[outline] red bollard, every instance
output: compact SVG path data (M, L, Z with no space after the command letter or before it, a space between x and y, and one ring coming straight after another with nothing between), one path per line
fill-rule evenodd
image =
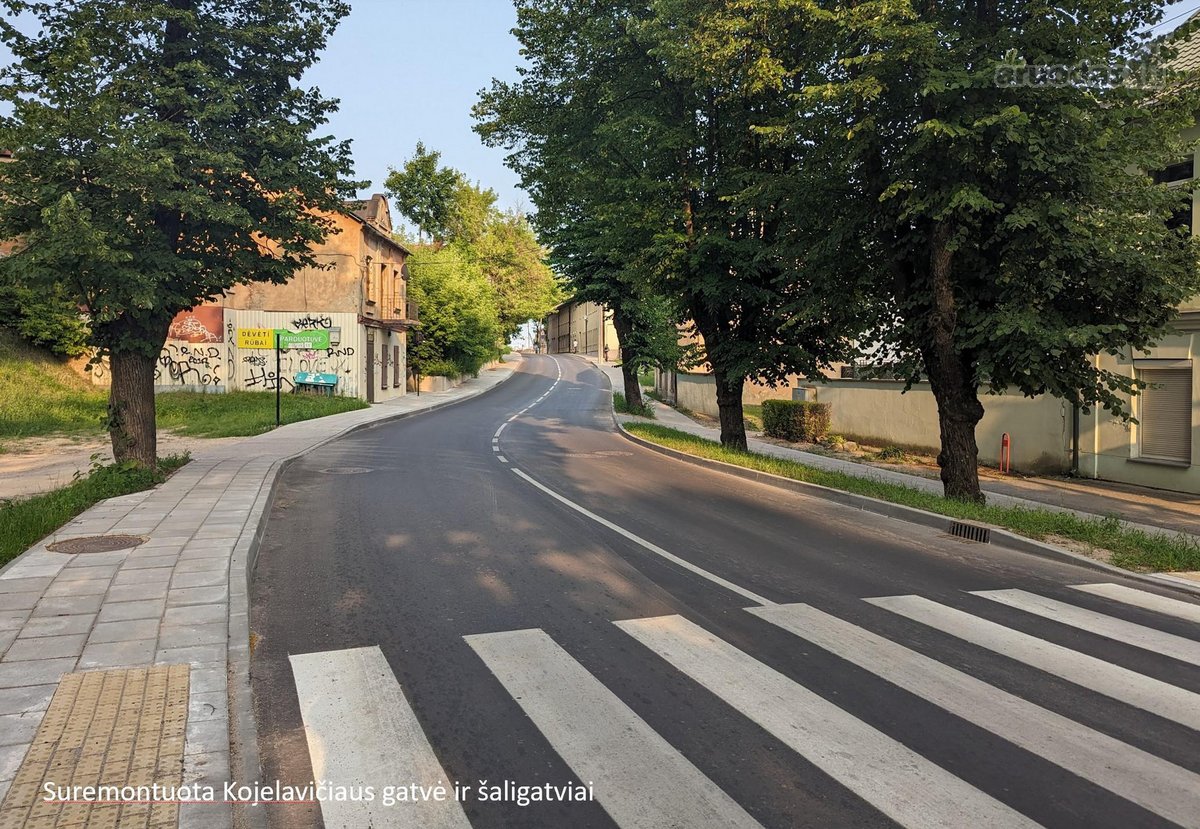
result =
M1005 432L1002 436L1000 458L999 464L1000 468L1000 472L1006 474L1010 472L1011 450L1011 439L1009 433Z

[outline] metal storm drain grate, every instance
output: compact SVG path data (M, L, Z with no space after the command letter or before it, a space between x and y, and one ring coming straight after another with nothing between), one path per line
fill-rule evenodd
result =
M948 531L950 535L974 542L983 543L990 543L990 529L972 524L955 521L949 525Z
M333 467L320 470L323 474L346 475L362 474L372 472L373 468L363 467L345 466L347 467Z
M67 554L81 554L109 552L131 548L142 544L147 540L144 536L126 535L103 535L68 539L47 545L48 551Z

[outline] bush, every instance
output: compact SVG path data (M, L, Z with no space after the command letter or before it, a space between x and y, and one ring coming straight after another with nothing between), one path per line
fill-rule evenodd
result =
M78 357L87 352L88 327L77 306L67 295L64 289L58 287L48 290L37 291L21 285L0 284L0 321L29 343L45 348L61 357Z
M639 406L634 406L630 404L623 393L618 392L614 392L613 396L614 402L614 408L617 413L633 415L650 419L654 419L655 415L653 409L645 403Z
M454 363L443 360L430 360L419 364L419 373L423 376L440 376L453 378L458 376L463 373L459 369Z
M831 414L829 404L802 401L784 400L764 400L762 406L763 431L767 436L794 442L818 442L829 432Z

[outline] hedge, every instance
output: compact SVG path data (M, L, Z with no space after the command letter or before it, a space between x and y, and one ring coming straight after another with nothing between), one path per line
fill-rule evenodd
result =
M831 412L829 404L778 399L780 400L764 400L762 406L764 432L767 436L795 442L817 442L828 434L830 427Z

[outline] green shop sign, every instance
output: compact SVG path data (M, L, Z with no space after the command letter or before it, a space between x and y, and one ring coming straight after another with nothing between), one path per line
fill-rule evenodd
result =
M330 348L330 334L328 330L318 329L298 332L283 330L276 330L279 340L279 348L284 349L295 349L324 350Z

